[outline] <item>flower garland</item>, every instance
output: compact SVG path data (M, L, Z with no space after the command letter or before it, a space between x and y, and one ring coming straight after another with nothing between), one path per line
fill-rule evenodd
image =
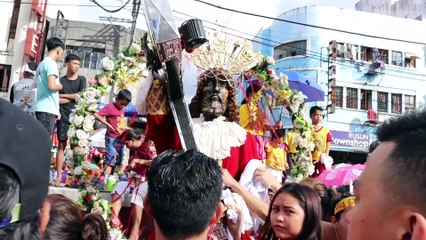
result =
M105 219L110 230L111 239L122 239L122 234L120 229L112 228L109 222L111 212L109 202L100 198L99 188L104 188L103 183L92 186L94 177L99 179L95 181L99 183L100 179L99 173L91 170L89 155L91 147L89 136L89 132L93 131L95 120L93 113L97 111L97 107L98 103L103 96L110 91L113 85L117 85L119 89L123 89L130 85L134 84L144 76L146 71L146 61L141 47L143 43L134 43L130 46L121 47L121 53L115 58L106 57L101 60L102 71L89 81L89 87L84 91L79 93L79 97L76 103L76 107L70 115L70 128L68 134L71 144L71 149L65 150L66 164L70 170L70 176L66 184L67 186L81 188L79 204L83 210L90 211L97 209Z
M293 158L295 165L291 170L292 174L296 177L296 181L300 181L310 176L314 171L314 166L311 157L311 152L315 146L310 135L312 128L311 124L306 119L304 113L306 110L304 107L304 99L307 98L301 91L293 90L289 87L288 80L288 76L282 73L278 77L273 69L268 66L276 64L272 57L267 57L265 56L259 65L250 70L249 74L251 77L255 77L263 84L263 93L267 91L272 93L274 98L281 106L286 107L290 114L296 116L294 123L294 128L299 135L296 140L297 144L296 150L298 151Z

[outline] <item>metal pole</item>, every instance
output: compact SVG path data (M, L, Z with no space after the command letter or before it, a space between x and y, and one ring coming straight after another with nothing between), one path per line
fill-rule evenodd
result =
M130 34L131 34L130 36L129 45L133 43L134 36L135 32L138 15L140 9L141 1L139 0L133 0L133 5L132 16L132 20L133 18Z

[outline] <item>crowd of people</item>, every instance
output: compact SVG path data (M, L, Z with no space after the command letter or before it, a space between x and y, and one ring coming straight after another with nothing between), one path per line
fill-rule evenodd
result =
M356 182L354 194L347 190L329 188L316 178L325 168L322 158L328 157L332 138L329 130L321 124L323 111L319 106L312 107L309 112L313 127L311 134L315 147L310 156L315 167L314 174L298 183L292 182L287 178L297 146L297 133L293 130L284 134L281 130L282 123L267 124L261 112L252 113L248 106L257 89L249 86L246 102L239 106L236 101L236 90L231 75L222 70L208 69L199 76L196 94L189 105L196 143L199 149L181 150L179 140L169 135L153 137L164 122L155 120L171 119L148 117L148 121L128 125L123 109L131 102L132 94L126 89L119 91L114 101L94 114L95 118L107 127L105 142L105 174L112 175L121 168L128 178L115 184L112 190L112 225L122 226L119 213L125 196L130 194L133 209L132 224L128 235L129 239L209 239L314 240L403 239L426 240L426 179L423 174L425 168L426 112L414 112L391 119L378 126L377 137L363 173ZM60 79L56 62L62 59L64 44L57 38L47 40L48 55L33 74L37 81L37 95L34 112L37 119L4 100L0 100L0 128L9 134L11 140L0 139L0 143L5 149L0 156L0 239L109 239L107 225L103 217L97 213L83 213L76 203L59 194L47 195L51 141L56 124L59 147L56 160L58 176L49 183L56 186L61 180L67 137L65 133L69 125L69 115L75 105L79 92L85 89L85 78L78 75L79 58L71 54L66 57L67 73ZM153 227L146 236L141 236L144 212L153 219ZM123 152L125 147L130 149L128 165L123 167ZM13 219L15 206L21 206L19 220ZM271 130L271 138L265 141L264 134ZM37 157L38 164L34 164L35 159L29 155Z

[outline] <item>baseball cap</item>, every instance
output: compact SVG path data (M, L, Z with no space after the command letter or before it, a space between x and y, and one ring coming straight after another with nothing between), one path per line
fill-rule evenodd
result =
M0 166L12 172L18 177L20 185L20 190L19 192L21 209L20 210L20 219L34 216L42 204L48 192L50 158L51 154L50 141L48 133L43 125L31 115L5 100L0 98L0 131L3 137L0 138L0 145L2 150L0 152Z
M23 72L28 72L33 74L34 76L36 72L30 68L29 64L28 63L24 65L23 68Z

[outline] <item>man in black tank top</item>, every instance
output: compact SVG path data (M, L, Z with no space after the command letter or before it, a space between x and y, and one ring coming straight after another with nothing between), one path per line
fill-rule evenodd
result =
M77 74L80 68L80 59L77 55L73 54L68 54L65 59L65 62L67 67L67 71L66 75L61 77L60 81L63 86L62 90L59 91L60 103L60 111L61 117L57 124L57 138L59 143L57 153L56 159L56 163L57 175L56 180L52 181L52 185L55 185L61 182L62 174L62 170L64 159L64 151L67 145L69 125L71 124L69 120L69 116L73 109L75 108L76 102L79 96L78 93L82 91L86 88L86 78L83 76Z

